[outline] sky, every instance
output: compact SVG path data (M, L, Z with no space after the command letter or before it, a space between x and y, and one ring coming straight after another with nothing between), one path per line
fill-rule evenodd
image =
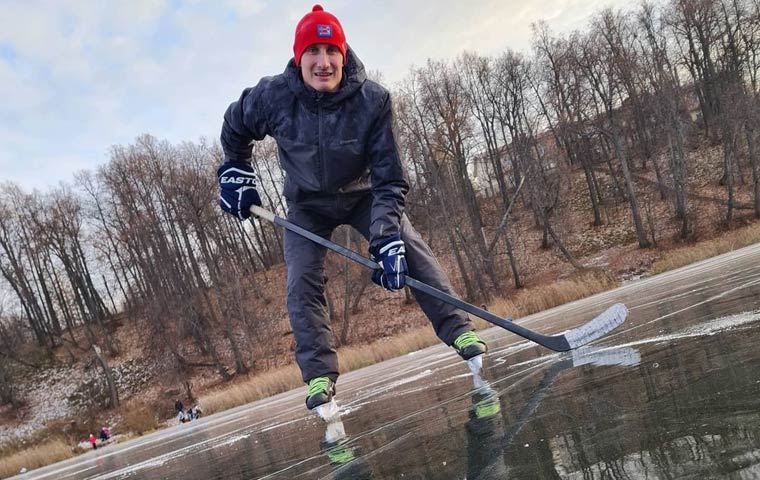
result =
M108 162L110 146L130 144L144 132L173 143L218 138L224 111L243 89L256 84L261 77L281 73L292 55L295 23L314 6L314 1L278 0L0 0L0 182L12 181L27 191L52 188L62 182L72 182L75 171L92 170ZM329 0L321 5L340 19L350 45L368 69L380 71L389 87L405 78L413 65L424 65L428 58L454 60L464 49L492 56L509 49L529 53L532 23L544 19L553 32L564 33L585 28L591 15L606 6L616 9L630 6L627 0L423 0Z

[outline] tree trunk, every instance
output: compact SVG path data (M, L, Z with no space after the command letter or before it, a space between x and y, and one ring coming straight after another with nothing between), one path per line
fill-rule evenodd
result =
M612 136L616 154L621 165L628 198L630 205L638 242L641 248L649 248L651 244L647 236L642 220L631 174L629 168L627 159L624 153L619 134L613 130Z
M727 190L727 203L726 222L729 228L731 228L733 220L734 200L735 193L734 192L733 165L735 160L734 151L734 140L733 129L725 126L723 144L725 181L725 185Z
M509 227L507 226L504 234L504 238L511 271L515 288L523 288L523 283L517 267L517 264L513 249L513 246L510 238Z
M760 218L760 167L758 164L757 154L755 150L754 131L748 127L746 129L746 137L749 161L752 170L753 186L753 201L755 218Z
M118 393L111 369L106 359L103 355L101 350L96 344L92 344L97 358L103 370L104 376L108 387L110 400L110 408L118 408L120 404Z

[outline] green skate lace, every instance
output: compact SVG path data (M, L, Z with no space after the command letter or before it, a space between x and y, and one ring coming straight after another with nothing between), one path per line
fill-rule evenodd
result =
M351 450L346 448L339 444L338 446L331 448L327 451L327 455L331 462L342 465L354 460L355 456Z
M317 377L309 381L309 387L307 395L310 397L323 391L327 393L329 386L329 379L326 377Z
M500 412L500 405L497 400L489 399L478 403L475 406L475 416L480 419L485 418L492 417Z
M454 347L459 350L462 350L476 343L480 343L481 342L478 336L472 331L461 333L454 342Z

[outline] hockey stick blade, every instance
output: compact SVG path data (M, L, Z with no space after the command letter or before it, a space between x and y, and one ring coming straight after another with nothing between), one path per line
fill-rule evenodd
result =
M628 309L623 303L618 303L613 305L596 317L587 323L579 327L561 333L566 338L571 350L587 344L602 337L623 323L628 315Z
M552 336L544 335L514 323L513 318L502 318L486 310L471 304L407 275L405 280L407 286L458 308L466 312L479 317L491 323L552 350L560 352L569 350L579 347L602 337L624 322L628 312L624 304L616 304L589 322L577 328L566 331L561 334ZM250 209L252 214L280 226L285 229L302 236L322 246L373 270L379 268L377 263L357 253L290 222L261 207L253 205Z

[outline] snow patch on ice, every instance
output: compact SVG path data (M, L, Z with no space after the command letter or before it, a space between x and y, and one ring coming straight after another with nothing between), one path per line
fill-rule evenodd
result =
M247 434L243 435L240 435L234 436L214 446L214 448L217 448L230 445L242 440L249 438L252 434Z
M264 432L276 429L281 427L287 425L300 422L303 419L300 417L284 422L277 423L261 428L261 432Z
M715 335L724 332L735 330L741 330L754 327L752 324L760 320L760 309L719 318L707 323L702 324L689 327L679 332L647 338L619 345L618 347L623 347L655 343L663 343L686 338L709 336Z
M402 378L393 382L388 383L383 386L381 390L389 390L410 383L414 382L422 378L430 376L433 372L429 368L415 375L408 377Z
M135 475L137 473L141 470L162 466L168 459L166 455L142 462L111 472L98 476L99 479L105 479L116 478Z

